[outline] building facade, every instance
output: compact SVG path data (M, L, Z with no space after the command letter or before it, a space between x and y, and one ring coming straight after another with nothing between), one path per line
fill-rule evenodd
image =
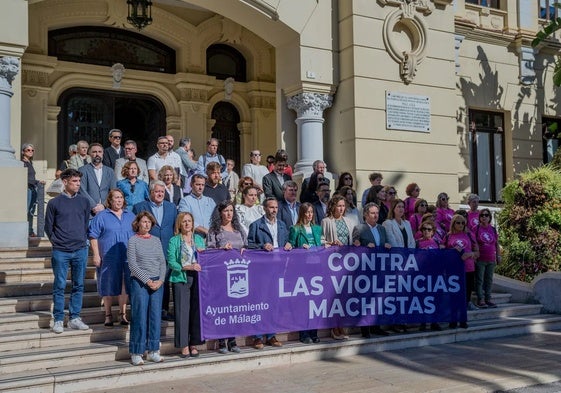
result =
M416 181L422 188L421 195L432 203L441 190L450 194L452 204L461 203L469 192L477 192L486 203L500 203L502 185L518 173L547 161L557 146L557 139L543 139L548 127L561 117L558 93L551 80L552 61L560 46L553 41L534 50L530 44L535 34L556 12L551 0L185 0L153 0L151 24L139 31L127 22L127 0L3 0L0 23L0 179L14 190L1 195L0 247L26 247L25 172L18 161L21 142L33 143L36 149L34 165L39 178L50 182L69 145L80 139L108 145L107 132L114 127L123 130L124 138L137 140L140 157L154 152L157 135L189 136L197 153L204 152L206 139L213 136L221 140L220 151L240 168L254 148L271 155L279 148L286 149L299 179L310 173L313 160L324 159L331 173L352 172L358 192L369 186L368 173L379 170L403 197L406 184Z

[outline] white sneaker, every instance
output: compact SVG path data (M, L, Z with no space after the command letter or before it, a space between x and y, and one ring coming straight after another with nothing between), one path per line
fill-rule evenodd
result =
M82 322L81 318L77 317L79 318L75 318L69 321L67 325L68 327L69 328L77 330L87 330L90 328L83 322Z
M63 333L64 329L63 325L63 321L55 321L52 327L52 331L57 334Z
M474 303L470 301L467 305L467 310L470 311L474 311L479 309L479 307L477 307Z
M164 358L160 356L160 352L158 351L152 351L147 353L147 360L150 361L157 363L165 361L164 360Z
M143 365L144 363L144 361L141 354L131 354L131 360L133 365L136 366Z

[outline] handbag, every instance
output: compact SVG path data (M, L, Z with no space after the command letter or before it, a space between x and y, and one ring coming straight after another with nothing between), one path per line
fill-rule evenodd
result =
M64 186L62 181L60 178L54 180L47 189L46 192L49 196L54 197L55 197L62 193Z

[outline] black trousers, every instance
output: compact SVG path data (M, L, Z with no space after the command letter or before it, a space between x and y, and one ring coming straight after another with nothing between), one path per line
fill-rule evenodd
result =
M203 343L201 337L199 300L198 287L198 274L195 272L189 272L187 275L187 283L173 283L173 294L175 313L174 336L174 344L176 348L183 348L189 345L199 345Z

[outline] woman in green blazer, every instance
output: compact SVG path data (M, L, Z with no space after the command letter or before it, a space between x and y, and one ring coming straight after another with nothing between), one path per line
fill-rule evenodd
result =
M205 240L199 235L194 233L194 218L190 212L180 212L177 217L175 224L175 236L170 239L168 250L167 260L170 271L170 281L173 286L173 292L175 315L174 334L175 348L181 348L181 357L195 357L199 356L196 346L204 343L201 339L199 300L198 289L198 272L202 270L198 260L198 251L205 249Z
M300 207L296 224L290 228L289 235L289 241L293 247L303 248L307 249L311 247L324 245L325 241L322 235L322 230L321 226L313 224L313 220L314 210L312 204L305 202ZM312 330L300 331L299 336L300 341L307 344L321 342L317 334L317 329Z
M309 248L315 246L320 246L324 245L325 241L323 237L321 226L313 224L313 220L314 210L312 204L306 202L301 205L299 211L297 222L295 225L290 228L289 235L289 241L293 247L304 248Z

